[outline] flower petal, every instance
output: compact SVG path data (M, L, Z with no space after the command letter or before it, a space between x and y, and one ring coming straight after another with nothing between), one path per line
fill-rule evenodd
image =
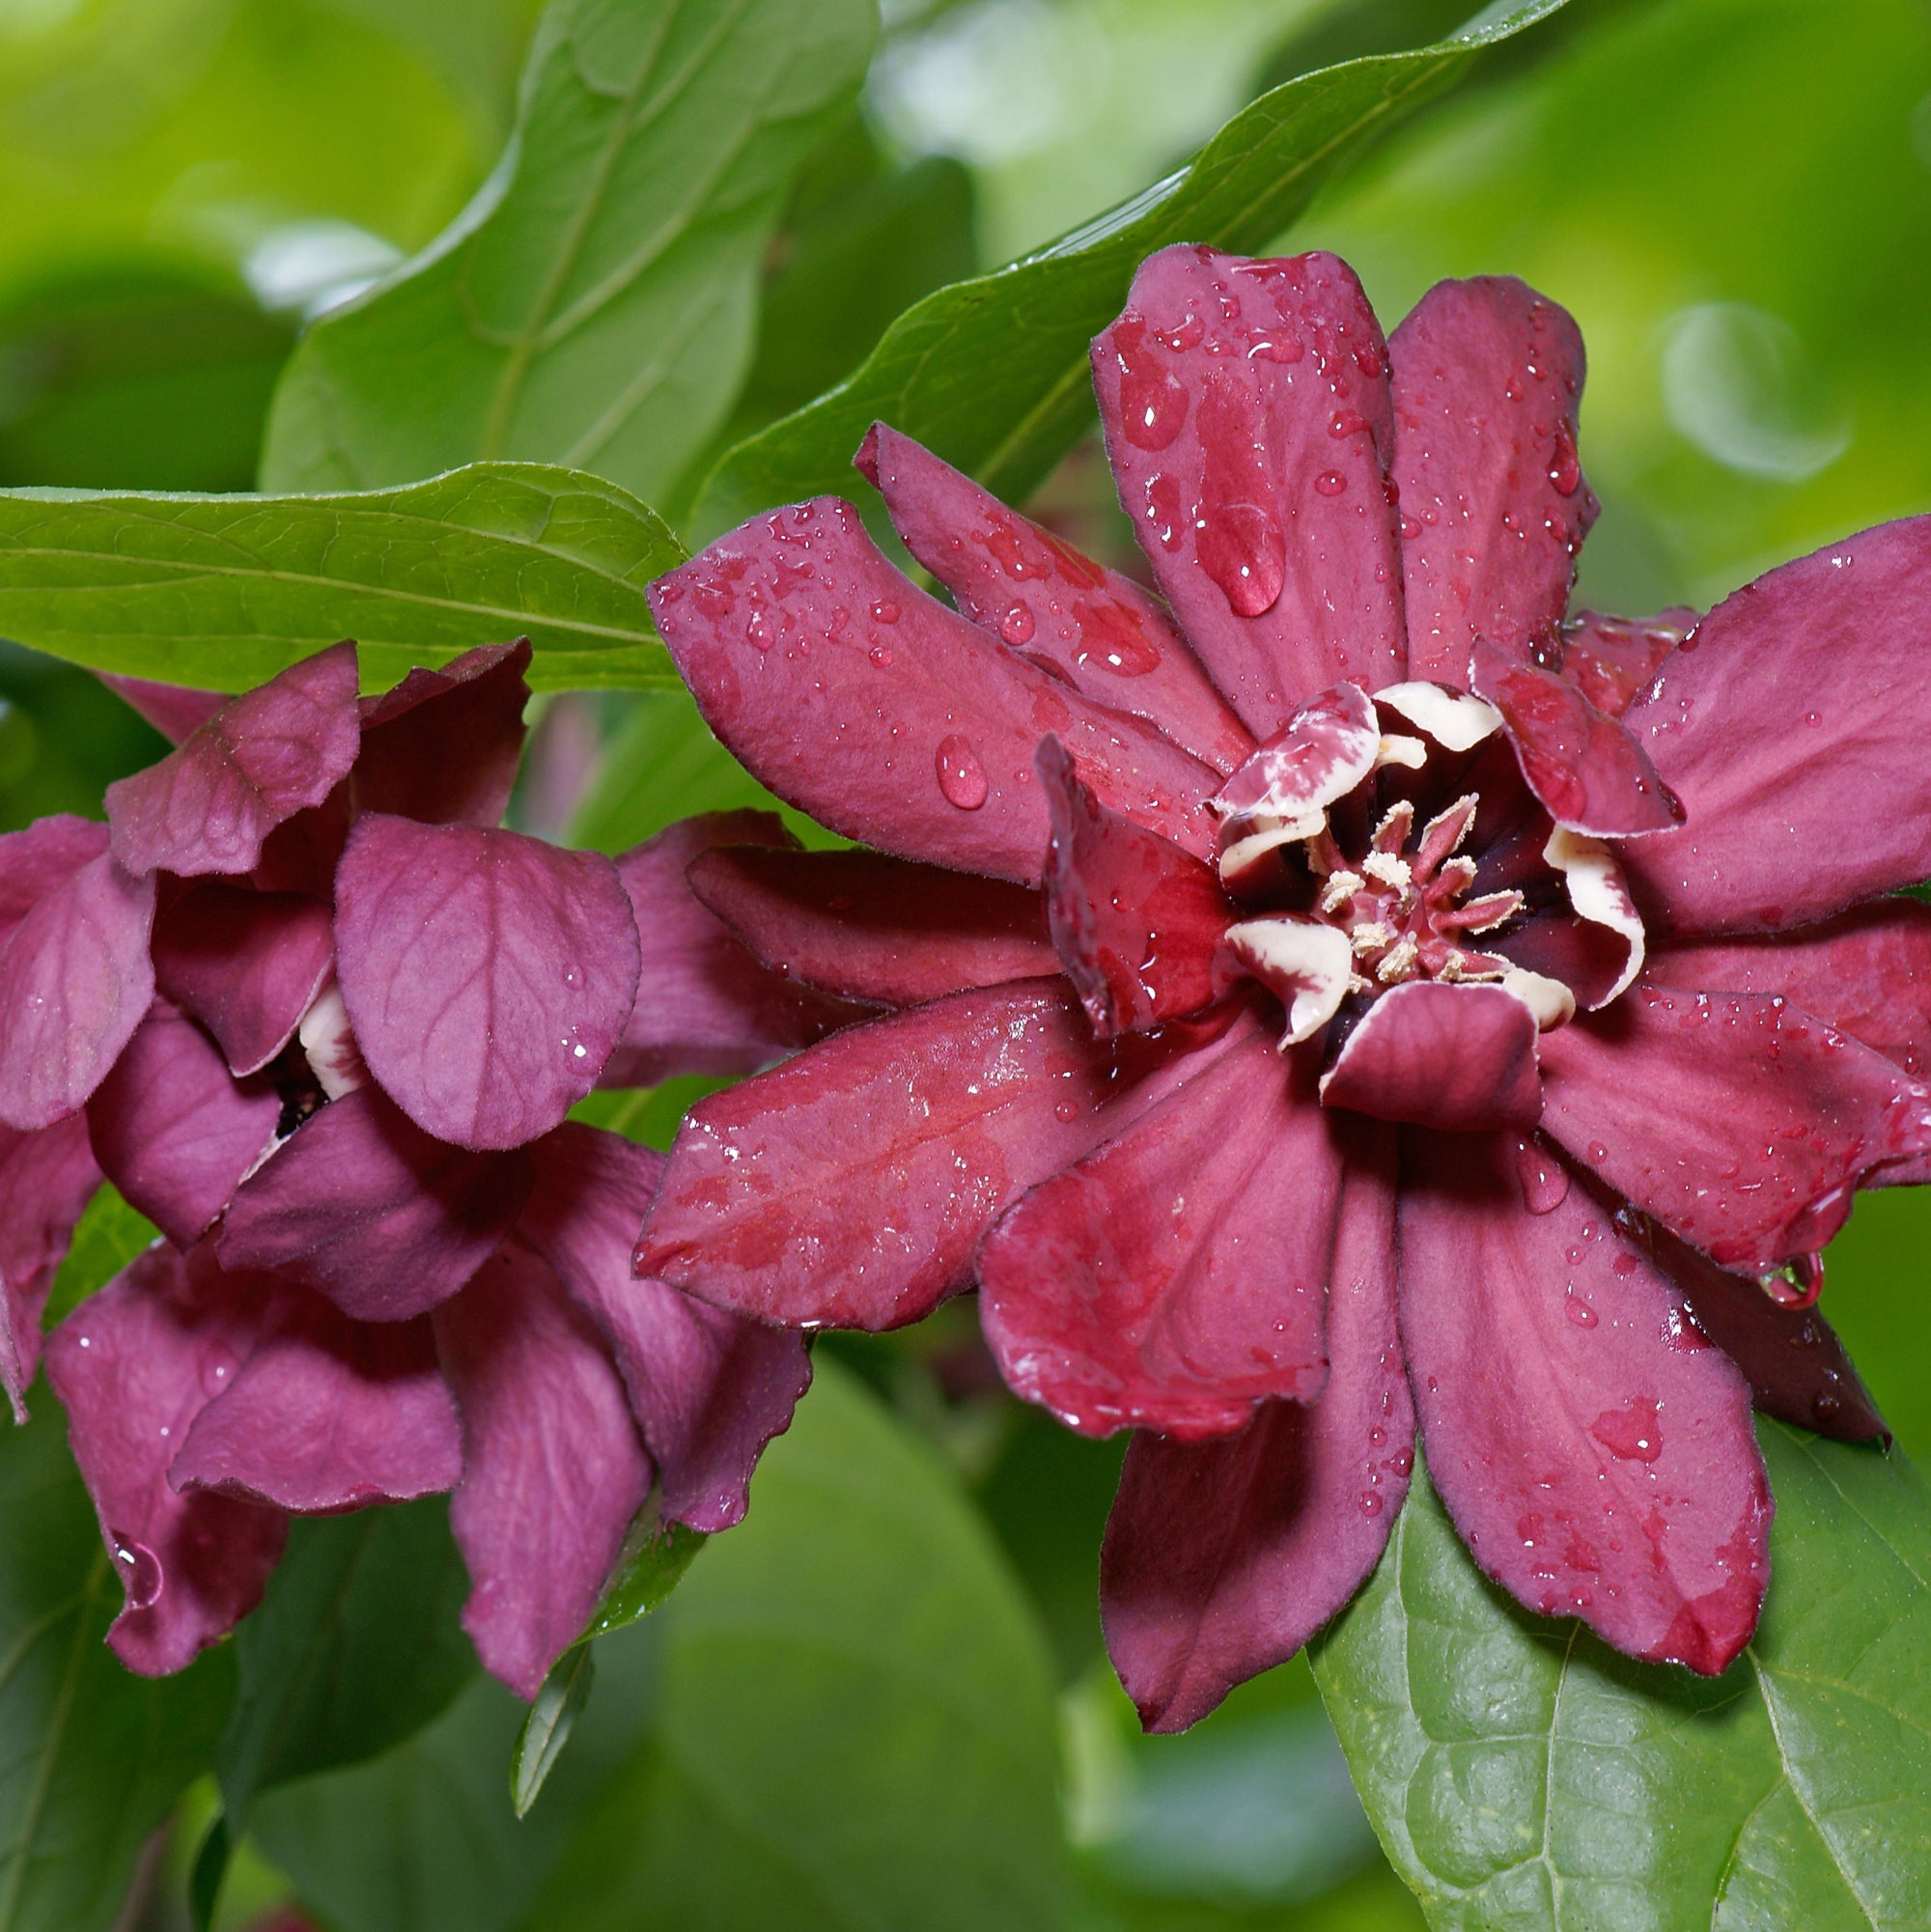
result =
M236 1080L218 1050L198 1024L158 1002L88 1104L86 1119L99 1165L125 1197L182 1250L192 1246L227 1205L238 1185L273 1144L283 1103L273 1086L264 1079Z
M0 946L42 899L69 882L86 865L107 850L108 837L106 826L64 813L40 819L22 830L0 835Z
M1536 1018L1523 998L1497 985L1413 981L1379 994L1354 1028L1319 1087L1323 1105L1451 1132L1472 1132L1510 1126L1533 1126L1541 1110Z
M48 1125L80 1107L99 1084L146 1014L154 991L149 944L156 892L153 877L132 878L104 851L38 900L0 947L0 1122L26 1132Z
M752 846L717 847L701 853L687 869L691 889L765 965L792 981L854 999L905 1007L957 991L1055 972L1059 963L1048 934L1042 896L1022 886L863 851L805 852Z
M174 1492L165 1472L203 1407L225 1388L255 1345L273 1292L260 1277L224 1276L203 1249L187 1259L158 1243L84 1303L47 1338L49 1382L68 1412L70 1439L124 1591L125 1606L109 1633L108 1643L126 1667L150 1677L179 1670L253 1609L283 1549L288 1524L283 1511L219 1495Z
M464 1293L439 1307L433 1318L445 1373L456 1392L462 1425L463 1474L451 1505L451 1524L474 1585L462 1618L486 1667L525 1700L533 1698L551 1664L584 1628L621 1551L626 1532L651 1487L651 1465L635 1433L620 1379L587 1317L574 1307L549 1271L534 1256L511 1244L486 1264Z
M137 874L161 869L182 876L247 873L257 865L266 834L300 810L319 805L354 764L358 743L356 647L345 642L302 660L263 686L225 704L174 751L151 769L109 786L106 797L114 854L127 870Z
M862 1012L798 986L762 963L693 891L686 876L695 860L718 844L769 847L789 860L798 847L774 814L742 811L702 815L679 822L616 860L633 910L642 963L636 1000L600 1083L606 1086L648 1086L676 1075L733 1075L750 1072L816 1039Z
M1695 1331L1665 1275L1621 1236L1611 1217L1580 1186L1539 1215L1525 1207L1506 1140L1406 1134L1400 1213L1401 1329L1431 1476L1477 1564L1535 1613L1579 1616L1609 1642L1635 1656L1718 1674L1751 1637L1767 1579L1771 1497L1750 1430L1748 1387L1726 1357Z
M41 1323L53 1279L68 1251L75 1226L102 1178L90 1147L85 1119L78 1113L36 1133L22 1134L0 1126L0 1377L17 1422L26 1420L25 1395L39 1366L42 1343Z
M539 1179L518 1233L551 1267L574 1300L593 1316L615 1357L658 1474L664 1517L708 1532L729 1527L744 1514L751 1473L767 1442L787 1428L812 1373L804 1337L709 1306L661 1281L632 1278L630 1252L664 1166L664 1157L609 1134L568 1122L535 1146Z
M419 1314L460 1291L507 1236L533 1184L529 1156L521 1150L477 1154L423 1134L379 1090L364 1086L333 1101L310 1117L236 1192L218 1242L224 1266L270 1269L323 1294L348 1314L365 1321L395 1322Z
M598 854L560 850L513 832L462 826L433 826L374 813L356 823L337 874L337 969L343 997L370 1072L419 1127L438 1138L478 1149L515 1147L554 1127L595 1085L630 1015L639 984L638 926L615 865Z
M1018 1395L1047 1407L1071 1429L1098 1437L1134 1426L1191 1441L1243 1430L1265 1399L1313 1400L1328 1376L1322 1324L1333 1248L1342 1155L1316 1095L1317 1054L1278 1055L1264 1032L1254 1031L1109 1141L1029 1190L989 1234L979 1256L982 1324L1005 1380Z
M146 680L121 674L96 672L100 683L112 690L171 743L179 745L231 700L225 693Z
M1466 687L1470 651L1479 635L1519 662L1532 640L1553 633L1565 612L1579 548L1599 509L1577 461L1578 406L1585 367L1581 336L1567 312L1512 277L1486 276L1436 284L1397 328L1388 343L1395 425L1391 469L1399 490L1409 676Z
M1543 1037L1544 1130L1621 1195L1726 1267L1759 1270L1821 1248L1848 1216L1852 1190L1881 1163L1931 1149L1931 1094L1880 1055L1776 995L1680 993L1641 983L1613 1006Z
M1220 777L1142 720L1101 705L1018 656L908 581L876 548L850 503L824 497L753 519L651 587L650 602L660 631L713 730L764 785L833 829L898 854L1031 884L1039 880L1048 843L1047 810L1032 785L1031 757L1040 736L1056 731L1078 760L1082 776L1106 802L1199 852L1212 834L1200 806Z
M1268 739L1303 696L1347 677L1375 689L1402 675L1401 559L1385 469L1392 434L1385 342L1354 271L1328 253L1255 262L1184 244L1155 253L1136 272L1125 313L1094 341L1092 363L1103 426L1121 499L1182 630L1253 736Z
M1055 671L1090 698L1146 719L1204 763L1227 774L1252 750L1252 738L1232 714L1158 602L1125 576L1086 558L1056 535L1005 506L970 479L884 423L876 423L854 459L857 467L882 493L891 521L912 555L951 593L961 612L1023 657Z
M1327 1321L1330 1377L1315 1403L1268 1402L1241 1435L1195 1444L1143 1432L1132 1439L1101 1555L1102 1612L1109 1653L1149 1731L1181 1731L1209 1713L1233 1686L1289 1658L1346 1603L1376 1565L1406 1494L1413 1462L1413 1414L1395 1331L1392 1149L1351 1130L1354 1142L1341 1195Z
M1234 913L1211 868L1193 855L1101 803L1078 777L1072 760L1056 738L1047 737L1036 753L1036 770L1051 813L1052 836L1046 876L1047 920L1055 951L1100 1039L1152 1028L1172 1018L1201 1010L1217 996L1216 950Z
M1684 826L1630 849L1624 862L1650 922L1680 936L1775 930L1827 917L1850 906L1931 876L1931 761L1924 756L1931 694L1915 643L1931 624L1931 516L1889 523L1773 571L1720 603L1630 709L1626 718L1689 813Z
M265 893L208 880L170 899L157 912L152 946L157 989L167 999L208 1027L238 1077L258 1073L286 1047L330 973L333 949L331 910L325 901L297 894Z
M386 813L432 823L462 823L494 827L508 806L523 743L523 712L530 693L524 678L532 654L529 640L471 650L438 669L415 668L389 692L362 702L361 745L352 772L351 797L357 811Z
M1583 610L1563 625L1559 637L1559 671L1600 714L1619 718L1698 623L1697 612L1674 606L1651 620L1630 620Z
M227 1388L200 1411L168 1472L173 1486L251 1499L298 1513L325 1513L439 1494L454 1487L462 1472L462 1446L455 1403L439 1372L429 1322L352 1322L321 1297L287 1288L279 1294L273 1330L249 1358Z
M1218 1029L1203 1022L1098 1044L1065 982L1054 978L964 993L842 1032L747 1083L700 1102L686 1118L635 1258L636 1269L758 1319L882 1330L915 1320L966 1282L982 1232L1024 1190L1122 1129L1189 1073Z

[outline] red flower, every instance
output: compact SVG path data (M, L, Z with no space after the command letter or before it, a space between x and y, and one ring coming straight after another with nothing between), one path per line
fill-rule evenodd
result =
M1352 272L1329 255L1253 262L1180 247L1149 260L1093 362L1113 468L1165 603L1072 552L899 434L877 428L858 457L912 553L954 596L955 612L893 571L843 501L806 503L753 520L657 585L658 622L710 722L765 784L877 853L707 853L691 882L760 957L809 987L898 1007L696 1108L682 1132L639 1249L640 1266L729 1308L786 1324L893 1328L977 1282L987 1336L1012 1387L1087 1434L1136 1430L1102 1559L1110 1650L1149 1723L1178 1728L1314 1633L1373 1568L1408 1487L1416 1423L1433 1478L1477 1561L1534 1611L1579 1615L1625 1652L1719 1672L1751 1635L1764 1589L1770 1503L1748 1407L1857 1439L1883 1428L1807 1293L1855 1187L1918 1179L1931 1139L1931 1092L1917 1081L1931 983L1931 911L1885 893L1931 875L1931 771L1919 649L1931 613L1931 518L1890 525L1769 574L1695 626L1565 617L1576 551L1596 511L1575 456L1582 345L1564 312L1510 279L1441 284L1386 344Z

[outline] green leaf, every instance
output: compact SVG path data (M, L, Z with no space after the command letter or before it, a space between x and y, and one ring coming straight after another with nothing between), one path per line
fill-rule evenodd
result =
M1755 1641L1720 1681L1623 1659L1572 1623L1530 1618L1479 1576L1428 1487L1418 1480L1375 1578L1314 1650L1315 1669L1366 1806L1389 1854L1439 1929L1586 1932L1749 1932L1768 1926L1844 1932L1931 1924L1931 1497L1909 1463L1765 1422L1758 1429L1777 1503L1770 1600Z
M212 1651L174 1679L147 1680L127 1672L101 1640L121 1599L85 1491L68 1452L58 1405L42 1384L31 1424L0 1430L0 1932L101 1932L115 1921L143 1846L183 1787L210 1764L235 1679L227 1652Z
M1009 1575L950 1472L834 1363L821 1358L816 1386L760 1467L746 1522L712 1544L658 1622L667 1637L656 1736L600 1799L529 1922L529 1932L737 1932L749 1925L843 1932L1063 1932L1067 1871L1057 1814L1054 1708L1044 1643Z
M404 489L330 497L200 496L0 490L0 634L98 669L225 689L242 689L345 635L359 640L365 682L380 686L417 664L437 664L476 645L529 634L537 650L530 680L539 686L663 686L676 681L644 602L647 583L684 558L668 528L646 505L601 479L536 463L477 464Z
M632 1528L614 1578L592 1617L586 1636L597 1638L635 1622L660 1608L670 1597L709 1539L707 1534L675 1523L659 1526L654 1507L647 1505Z
M111 1183L103 1183L85 1209L51 1287L43 1323L50 1327L58 1323L160 1237L158 1229L127 1203Z
M705 486L694 523L701 533L720 531L770 504L849 488L851 459L870 422L882 418L927 444L1008 500L1021 500L1092 420L1087 343L1120 310L1136 264L1165 244L1189 240L1250 253L1270 244L1363 146L1451 83L1485 46L1545 17L1562 0L1525 0L1492 8L1454 37L1420 51L1363 59L1289 82L1262 97L1225 126L1186 167L1039 252L993 274L937 291L898 320L861 368L834 391L729 452Z
M352 489L406 481L479 458L524 457L593 468L647 497L661 498L724 420L752 352L760 266L794 170L856 94L877 27L872 0L554 0L528 61L517 128L502 161L466 210L428 250L361 300L321 321L295 351L271 414L262 474L272 489Z
M259 1609L239 1625L234 1646L239 1680L235 1707L221 1741L217 1766L228 1817L239 1828L260 1790L288 1779L376 1756L437 1717L475 1672L475 1657L457 1621L468 1580L449 1528L445 1502L438 1498L294 1523L287 1554Z
M567 1652L548 1672L535 1698L517 1741L511 1767L511 1794L513 1807L518 1818L526 1816L569 1739L592 1687L595 1673L592 1646L581 1642Z

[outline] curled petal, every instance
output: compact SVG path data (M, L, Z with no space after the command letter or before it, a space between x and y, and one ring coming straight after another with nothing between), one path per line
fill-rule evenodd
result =
M1375 691L1374 704L1393 711L1401 719L1431 736L1444 750L1456 753L1471 750L1502 728L1501 714L1483 699L1458 687L1425 680L1409 680Z
M1586 989L1602 975L1587 970L1578 958L1575 978L1557 969L1553 974L1578 990L1581 1004L1593 1008L1607 1005L1627 991L1641 970L1646 957L1646 932L1630 892L1622 864L1600 842L1557 826L1547 837L1541 856L1561 875L1575 917L1597 930L1597 936L1571 935L1581 955L1613 958L1612 941L1621 947L1620 968L1608 989L1591 998ZM1526 966L1547 971L1543 962L1511 943L1510 954Z
M102 1178L90 1147L85 1118L77 1114L29 1134L0 1126L0 1378L17 1421L26 1420L25 1393L33 1381L41 1357L41 1323L54 1276L67 1254L74 1229Z
M1695 611L1674 607L1648 621L1628 620L1584 610L1563 626L1559 638L1559 671L1596 710L1611 718L1620 716L1699 622Z
M1221 940L1230 963L1267 987L1281 1003L1287 1023L1280 1045L1295 1046L1322 1032L1338 1011L1349 991L1353 975L1353 951L1347 934L1332 925L1290 913L1239 922L1226 929Z
M1261 745L1217 794L1211 807L1222 820L1223 865L1232 859L1231 846L1253 833L1277 833L1281 839L1297 840L1312 836L1327 825L1327 808L1357 787L1376 767L1384 739L1374 706L1357 685L1342 682L1301 704L1281 729Z
M362 702L361 747L352 770L351 797L356 811L387 813L427 822L496 826L509 803L523 742L523 712L530 693L524 677L532 654L528 639L471 650L438 669L415 668L389 692Z
M1413 980L1377 996L1355 1027L1320 1085L1322 1103L1380 1118L1455 1132L1533 1126L1543 1107L1537 1057L1538 1023L1525 1000L1502 986Z

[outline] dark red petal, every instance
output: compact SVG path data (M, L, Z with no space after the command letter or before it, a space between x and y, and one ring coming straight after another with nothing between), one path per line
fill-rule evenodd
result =
M1458 1133L1534 1125L1542 1108L1535 1018L1523 999L1496 985L1413 981L1385 992L1370 1004L1321 1083L1321 1102L1385 1119Z
M70 882L82 868L107 851L108 835L106 826L64 813L40 819L22 830L0 835L0 946L42 899Z
M798 847L774 814L741 811L701 815L680 822L617 859L620 875L632 905L642 962L636 1000L601 1083L606 1086L647 1086L677 1075L733 1075L752 1072L863 1012L795 984L755 958L693 889L687 876L693 862L716 845L769 846L785 861L794 858Z
M253 1499L297 1513L326 1513L440 1493L453 1488L462 1472L462 1446L455 1404L438 1367L429 1322L351 1322L322 1298L287 1289L279 1295L273 1330L253 1353L226 1389L200 1411L169 1470L172 1485Z
M512 832L461 826L434 826L374 813L356 823L337 874L337 968L342 994L370 1073L421 1128L439 1138L476 1149L515 1147L554 1127L595 1085L633 1009L640 972L637 922L615 865L601 854L561 850Z
M160 868L181 876L245 873L257 866L266 835L298 811L319 805L354 764L358 743L356 647L346 642L313 656L222 707L171 754L145 771L108 786L106 800L114 853L126 869L138 874Z
M37 1133L21 1134L0 1126L0 1377L17 1422L26 1420L25 1393L33 1381L41 1357L41 1321L56 1272L67 1255L74 1228L102 1178L91 1151L85 1121L78 1113Z
M1775 995L1676 993L1640 982L1611 1007L1542 1037L1546 1131L1620 1194L1725 1266L1758 1270L1822 1247L1850 1213L1851 1191L1880 1163L1931 1149L1931 1094L1879 1054Z
M595 1320L615 1356L648 1449L657 1465L663 1516L707 1532L728 1527L743 1517L752 1471L767 1442L787 1428L812 1373L804 1336L715 1309L660 1281L632 1278L630 1252L664 1165L664 1157L606 1133L568 1122L535 1146L539 1182L518 1229Z
M203 1250L186 1259L157 1244L83 1304L47 1338L49 1382L68 1412L70 1442L92 1497L126 1601L107 1640L126 1666L147 1676L178 1671L255 1607L284 1546L288 1521L283 1511L215 1494L176 1494L165 1473L204 1406L227 1387L255 1345L274 1290L260 1278L224 1276Z
M1513 659L1499 647L1478 639L1470 658L1470 688L1500 711L1525 782L1558 824L1590 836L1622 838L1671 828L1682 822L1682 808L1661 780L1639 742L1620 720L1597 711L1576 685L1554 672Z
M1102 1553L1102 1612L1109 1654L1148 1730L1177 1732L1207 1715L1234 1685L1290 1657L1349 1600L1377 1563L1406 1494L1413 1462L1413 1414L1396 1335L1393 1268L1394 1204L1391 1150L1356 1132L1340 1202L1327 1322L1330 1375L1318 1402L1264 1404L1242 1435L1196 1444L1140 1432L1131 1442Z
M149 944L155 896L154 877L132 878L104 851L38 900L0 947L0 1122L27 1132L46 1126L80 1107L99 1084L146 1014L154 991Z
M1514 966L1558 980L1574 994L1580 1010L1592 1011L1609 999L1629 973L1633 936L1609 925L1581 916L1562 899L1511 927L1504 941L1507 958Z
M1235 913L1211 868L1193 855L1102 804L1077 775L1075 765L1055 737L1040 745L1035 766L1051 813L1052 837L1045 882L1049 929L1060 962L1080 998L1097 1035L1105 1040L1124 1031L1143 1031L1210 1004L1217 991L1214 965L1217 946Z
M747 1083L700 1102L686 1118L635 1260L636 1269L758 1319L883 1330L915 1320L966 1281L982 1232L1022 1192L1125 1127L1190 1072L1215 1029L1195 1024L1098 1044L1065 981L1053 978L961 994L842 1032Z
M216 1046L196 1023L158 1003L88 1104L86 1118L94 1150L104 1172L126 1198L183 1250L192 1246L227 1205L238 1183L273 1144L282 1103L273 1086L262 1079L235 1080Z
M165 997L205 1025L220 1046L234 1074L259 1073L289 1042L330 972L333 947L331 912L326 901L296 894L264 893L210 881L193 886L159 909L152 940L156 986Z
M631 1421L622 1384L588 1317L574 1307L549 1271L534 1256L511 1244L486 1264L466 1290L433 1316L444 1370L456 1393L462 1422L463 1473L451 1506L451 1524L474 1585L462 1619L486 1667L524 1699L533 1698L551 1664L583 1630L619 1555L628 1527L650 1489L652 1469Z
M96 672L98 678L173 744L180 744L231 700L226 693L166 684L120 674Z
M1534 1612L1577 1616L1625 1653L1718 1674L1752 1635L1767 1578L1771 1497L1750 1429L1748 1387L1726 1357L1695 1331L1669 1284L1584 1189L1575 1186L1547 1213L1529 1212L1507 1140L1406 1134L1400 1218L1401 1329L1431 1477L1477 1563Z
M1385 465L1392 437L1385 342L1354 271L1328 253L1254 262L1191 246L1170 246L1138 268L1125 313L1094 342L1092 363L1103 426L1122 502L1185 635L1254 737L1269 738L1303 696L1346 677L1377 689L1402 675L1401 559Z
M522 749L524 708L530 693L524 675L533 655L527 638L515 643L471 650L438 669L415 668L391 691L362 702L361 747L352 771L351 798L356 810L387 813L428 822L496 826L508 804Z
M1252 748L1252 739L1223 701L1159 602L1125 576L1083 556L1056 535L1014 511L908 436L880 422L869 432L854 462L882 492L894 526L913 557L951 592L961 612L1023 657L1060 672L1078 691L1145 719L1222 774L1234 770Z
M1311 1401L1327 1379L1323 1319L1334 1242L1342 1156L1316 1094L1317 1054L1279 1055L1265 1033L1253 1032L1115 1137L1026 1193L989 1235L980 1254L981 1313L987 1339L1011 1388L1081 1433L1103 1437L1133 1426L1193 1441L1242 1430L1268 1397Z
M1020 657L912 584L879 552L850 503L826 497L754 518L652 586L649 599L660 631L713 730L764 785L832 829L901 855L1032 884L1040 878L1048 841L1047 810L1032 781L1031 755L1040 737L1054 731L1068 742L1087 782L1109 803L1199 852L1207 850L1211 832L1200 804L1220 777L1143 720L1101 705Z
M1474 640L1482 636L1519 662L1532 640L1553 633L1565 612L1578 550L1599 509L1577 460L1578 408L1585 363L1581 334L1567 312L1513 277L1487 276L1436 284L1398 327L1388 343L1395 425L1392 472L1399 490L1409 676L1465 687Z
M1672 608L1650 620L1629 620L1584 610L1563 625L1559 641L1559 670L1596 710L1613 718L1621 715L1700 621L1693 609Z
M1931 630L1931 516L1884 525L1769 573L1718 605L1626 715L1689 816L1682 828L1629 848L1623 860L1651 928L1688 935L1778 929L1823 918L1886 891L1931 878L1931 761L1925 754L1931 688L1913 642Z
M691 888L764 964L793 981L852 998L903 1007L965 989L1051 973L1058 969L1040 894L1021 886L862 851L808 853L751 847L718 847L700 854L687 870Z

